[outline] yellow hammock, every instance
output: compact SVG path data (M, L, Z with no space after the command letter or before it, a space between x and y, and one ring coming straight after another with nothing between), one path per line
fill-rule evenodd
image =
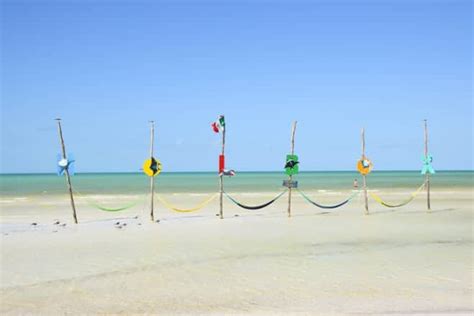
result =
M403 202L398 204L390 204L382 200L382 198L376 194L372 192L369 192L369 193L373 199L382 205L390 208L394 208L403 206L411 202L425 186L426 182L424 182L417 190L413 192L409 198Z
M168 208L173 211L183 213L187 213L197 211L201 209L211 202L217 195L219 193L215 193L195 207L187 209L184 209L178 208L173 205L162 197L157 195L157 199L162 203Z

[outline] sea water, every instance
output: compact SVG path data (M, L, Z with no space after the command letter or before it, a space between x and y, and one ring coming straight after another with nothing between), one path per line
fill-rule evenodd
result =
M72 176L72 181L74 189L81 193L94 194L140 194L149 191L150 178L141 173L83 173ZM53 174L1 174L0 179L0 192L2 196L21 196L55 194L63 194L67 191L64 177ZM193 193L216 192L219 187L218 175L214 172L177 172L175 173L162 173L155 177L155 187L157 192L168 193ZM289 177L282 172L240 172L234 177L224 177L225 190L229 192L276 192L283 189L282 182ZM302 172L292 178L298 182L298 187L307 190L349 190L353 188L353 183L356 178L360 187L363 183L361 177L357 172L343 171L328 171L326 172ZM374 171L366 177L370 189L381 189L400 188L415 189L424 182L424 176L418 171ZM474 171L440 171L431 176L431 184L433 188L474 188Z

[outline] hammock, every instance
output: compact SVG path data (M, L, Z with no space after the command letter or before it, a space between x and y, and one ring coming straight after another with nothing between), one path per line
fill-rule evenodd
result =
M285 190L276 196L276 197L269 201L263 204L259 205L251 206L245 205L239 202L233 198L226 192L224 192L227 198L240 207L249 210L257 210L262 209L270 205L280 198L287 190Z
M84 195L75 189L74 192L84 199L85 202L91 206L103 211L112 212L116 212L126 210L131 208L143 202L141 199L134 202L132 202L122 206L112 207L108 207L101 205L98 203L91 200Z
M157 195L157 199L166 207L171 210L176 211L174 212L187 213L197 211L201 209L211 202L217 195L217 193L215 193L195 207L187 209L185 209L179 208L173 205L162 197Z
M357 191L352 194L345 200L341 202L334 205L323 205L316 202L312 200L303 192L299 190L297 190L304 199L315 206L316 206L323 209L334 209L342 206L346 204L351 200L357 195L361 192L359 191Z
M116 212L126 210L135 206L139 204L142 201L138 202L137 202L123 206L117 207L108 207L93 203L88 203L91 205L95 207L100 210L110 212Z
M376 194L372 192L369 192L369 193L373 199L382 205L389 208L395 208L404 206L411 202L424 187L426 183L425 181L416 191L414 191L408 199L398 204L390 204L382 200L382 198Z

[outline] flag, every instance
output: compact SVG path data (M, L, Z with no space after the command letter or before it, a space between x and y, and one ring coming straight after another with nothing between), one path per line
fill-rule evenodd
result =
M217 133L218 133L224 130L225 128L225 120L223 115L220 115L218 118L218 120L212 123L211 126L214 132Z
M215 133L219 133L220 129L219 128L219 124L217 122L213 122L211 125L212 128Z
M220 115L218 120L220 125L222 128L223 130L225 127L225 119L223 115Z

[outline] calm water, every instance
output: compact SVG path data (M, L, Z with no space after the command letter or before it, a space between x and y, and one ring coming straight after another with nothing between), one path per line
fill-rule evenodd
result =
M149 187L149 178L141 173L91 173L87 174L78 174L72 177L73 187L81 193L107 194L121 194L125 193L136 194L147 192ZM7 196L23 196L27 195L64 193L66 189L64 177L60 177L52 174L10 174L8 175L0 175L0 194ZM156 190L160 192L179 192L200 193L218 190L218 178L216 173L162 173L156 179ZM231 178L225 178L225 189L229 192L273 192L281 189L282 180L287 178L283 172L242 172ZM361 185L362 180L359 174L355 172L303 172L294 177L299 181L299 187L305 189L326 190L351 189L353 181L356 177ZM375 171L368 176L368 183L370 188L415 188L422 183L424 177L417 171ZM432 176L432 187L473 188L474 184L474 171L441 171Z

